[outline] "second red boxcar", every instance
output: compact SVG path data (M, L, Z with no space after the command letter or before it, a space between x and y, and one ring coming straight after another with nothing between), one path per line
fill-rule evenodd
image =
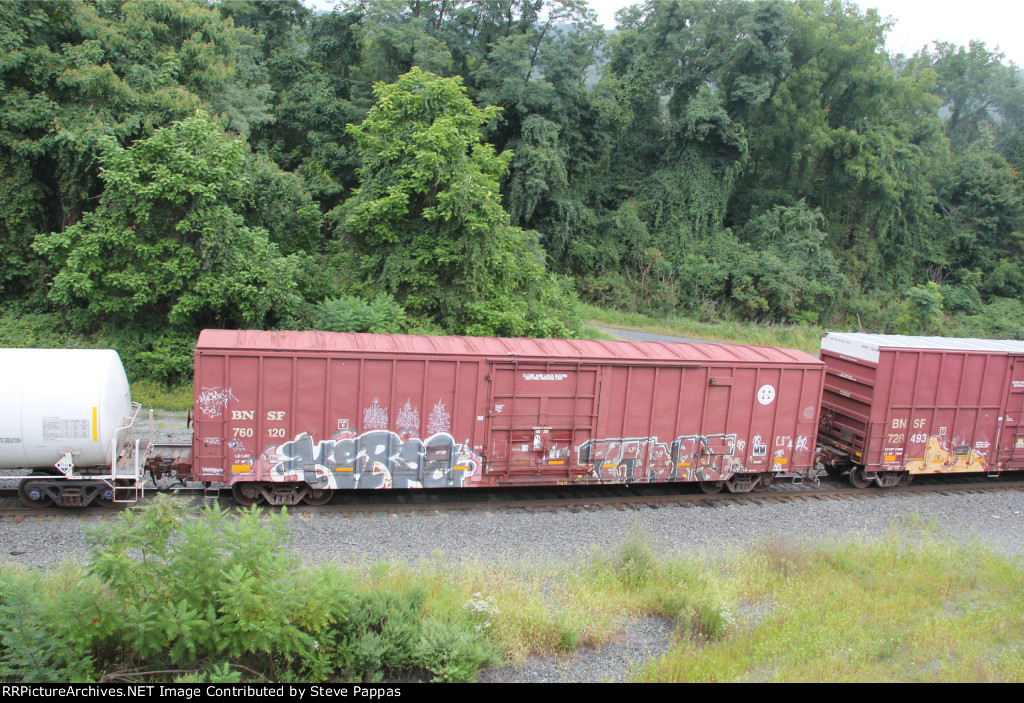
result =
M821 357L828 367L819 440L826 465L833 473L849 472L852 484L863 487L874 479L879 485L890 486L909 481L916 474L975 472L990 473L1024 468L1024 342L830 332L822 340Z
M241 502L267 501L272 504L327 501L335 489L698 481L706 489L744 491L768 485L773 477L803 477L813 470L815 437L825 366L812 356L798 351L734 345L412 336L355 334L206 330L200 336L195 357L194 479L230 485Z

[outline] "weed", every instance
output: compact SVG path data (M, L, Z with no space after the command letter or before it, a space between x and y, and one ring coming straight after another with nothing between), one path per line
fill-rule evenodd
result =
M639 589L649 583L655 568L656 562L649 537L640 525L635 523L631 526L626 538L620 546L615 555L613 566L618 578L622 584L631 589Z
M1024 625L1016 611L1024 580L1020 563L975 546L962 547L942 539L907 535L895 529L884 540L846 542L799 547L775 540L757 545L751 553L728 556L725 571L738 575L751 601L772 603L770 609L757 618L736 617L728 599L714 601L713 588L705 589L705 600L691 609L692 619L679 625L685 637L671 653L648 667L640 678L653 681L760 680L811 681L881 680L930 681L1018 680L1024 658L1019 643L1024 640ZM733 621L746 623L744 627L731 627Z
M766 561L766 567L786 577L806 569L811 559L810 553L799 545L790 540L779 538L765 539L753 547L754 554L763 557Z

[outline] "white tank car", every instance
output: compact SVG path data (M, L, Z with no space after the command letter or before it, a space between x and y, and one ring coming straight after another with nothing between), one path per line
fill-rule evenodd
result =
M0 469L51 468L69 452L76 472L88 467L110 466L133 415L128 381L120 358L114 350L65 349L6 349L0 349Z

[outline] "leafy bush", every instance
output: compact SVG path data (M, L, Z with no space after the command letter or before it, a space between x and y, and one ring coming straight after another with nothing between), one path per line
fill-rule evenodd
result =
M389 294L383 294L368 302L353 296L324 299L317 307L317 314L319 319L318 328L326 331L341 332L402 333L407 327L406 311Z
M951 329L956 335L973 337L1002 339L1024 339L1024 303L1017 299L1005 298L994 298L987 304L983 305L979 314L954 318Z
M0 681L20 680L44 683L64 682L88 679L94 662L83 646L80 638L64 638L55 636L54 628L69 617L74 618L78 613L62 613L57 602L39 598L41 578L37 575L25 573L14 569L2 569L0 573Z
M904 332L911 334L924 334L937 332L942 321L942 307L943 299L939 286L935 283L930 281L925 285L919 285L906 291L905 298L909 314L909 321L904 323Z
M108 585L113 596L124 603L123 621L115 633L126 651L134 652L143 660L163 660L174 666L188 666L197 660L227 658L265 669L277 677L290 670L295 676L305 667L307 654L315 651L313 634L325 630L333 611L320 607L320 598L331 598L325 583L311 583L309 573L296 572L297 558L280 548L284 542L286 513L268 517L256 510L243 511L235 520L216 505L204 507L199 520L181 520L174 500L159 500L146 509L126 513L121 521L91 532L92 550L90 571Z
M37 681L78 681L100 678L112 668L129 677L173 677L182 681L239 681L240 672L276 680L380 680L386 676L415 677L441 681L469 681L498 656L487 629L477 627L473 617L458 610L428 617L425 590L417 586L376 588L359 583L353 573L331 566L316 570L298 569L298 557L285 550L287 512L269 516L255 508L233 515L214 505L204 507L197 517L183 515L177 500L161 498L141 509L125 512L117 522L90 529L90 556L87 574L76 564L43 576L14 569L0 569L0 678ZM458 596L441 594L441 599L458 600Z
M115 349L119 354L129 379L143 379L160 384L171 385L190 381L196 335L190 331L175 331L147 320L117 324L104 324L89 330L71 323L65 315L54 313L33 312L22 314L13 309L0 313L0 346L18 348L50 348Z

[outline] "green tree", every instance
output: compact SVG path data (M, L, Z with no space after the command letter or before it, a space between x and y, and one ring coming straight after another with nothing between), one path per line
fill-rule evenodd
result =
M258 40L252 31L222 19L216 10L197 2L178 0L127 1L113 0L57 0L4 3L0 24L0 194L16 194L0 202L0 252L6 261L0 276L0 294L21 295L44 279L29 245L34 234L62 230L79 222L83 214L93 209L103 189L98 172L100 146L112 137L124 146L201 108L226 117L232 130L243 133L269 120L269 91L262 68L257 64Z
M933 333L937 332L942 321L942 307L943 300L939 286L934 282L930 281L924 285L919 285L906 291L905 295L910 321L905 331L913 333Z
M378 102L362 124L348 127L362 153L361 186L339 211L339 236L352 252L358 272L392 295L410 314L429 318L451 333L545 336L573 335L578 323L572 300L561 282L546 271L541 250L533 234L511 226L500 201L499 181L513 157L510 151L499 155L480 139L480 126L497 116L497 107L478 109L468 100L459 78L445 79L415 68L393 84L378 83L374 90Z
M933 53L924 50L915 56L912 65L916 71L919 65L931 67L935 79L933 91L942 101L948 115L945 120L946 131L955 152L961 153L981 137L983 129L1000 130L1005 125L1018 133L1023 126L1017 109L1024 94L1024 82L1015 66L1003 64L1003 54L989 51L983 42L971 41L968 48L945 42L936 42Z
M296 284L297 257L283 258L263 228L247 226L243 212L252 175L246 171L250 156L246 143L227 134L200 111L195 116L170 125L124 150L112 138L103 142L100 174L106 186L98 208L69 229L37 236L34 246L57 270L49 297L68 308L82 308L86 325L108 318L130 321L142 318L188 330L206 326L268 326L294 319L303 305Z
M732 296L747 303L754 318L765 318L778 322L824 324L835 309L842 294L848 290L848 284L831 252L826 248L826 234L822 231L824 219L819 211L809 209L802 200L794 207L778 206L746 224L741 239L751 247L734 268Z
M347 124L362 121L372 103L371 78L362 66L361 27L365 19L359 10L344 13L334 12L312 18L304 47L280 47L265 63L275 88L274 121L255 130L250 140L256 149L269 155L283 169L299 174L324 211L329 211L345 199L358 184L356 176L359 163L354 140L344 131Z
M949 154L937 114L939 102L930 92L935 74L925 69L896 72L883 48L886 25L873 9L863 12L851 3L802 0L784 5L788 33L784 44L791 64L768 98L751 111L748 124L750 163L736 189L729 217L741 224L779 205L794 206L801 200L822 213L829 244L852 282L868 287L901 287L925 270L928 237L934 225L935 192L928 176Z

